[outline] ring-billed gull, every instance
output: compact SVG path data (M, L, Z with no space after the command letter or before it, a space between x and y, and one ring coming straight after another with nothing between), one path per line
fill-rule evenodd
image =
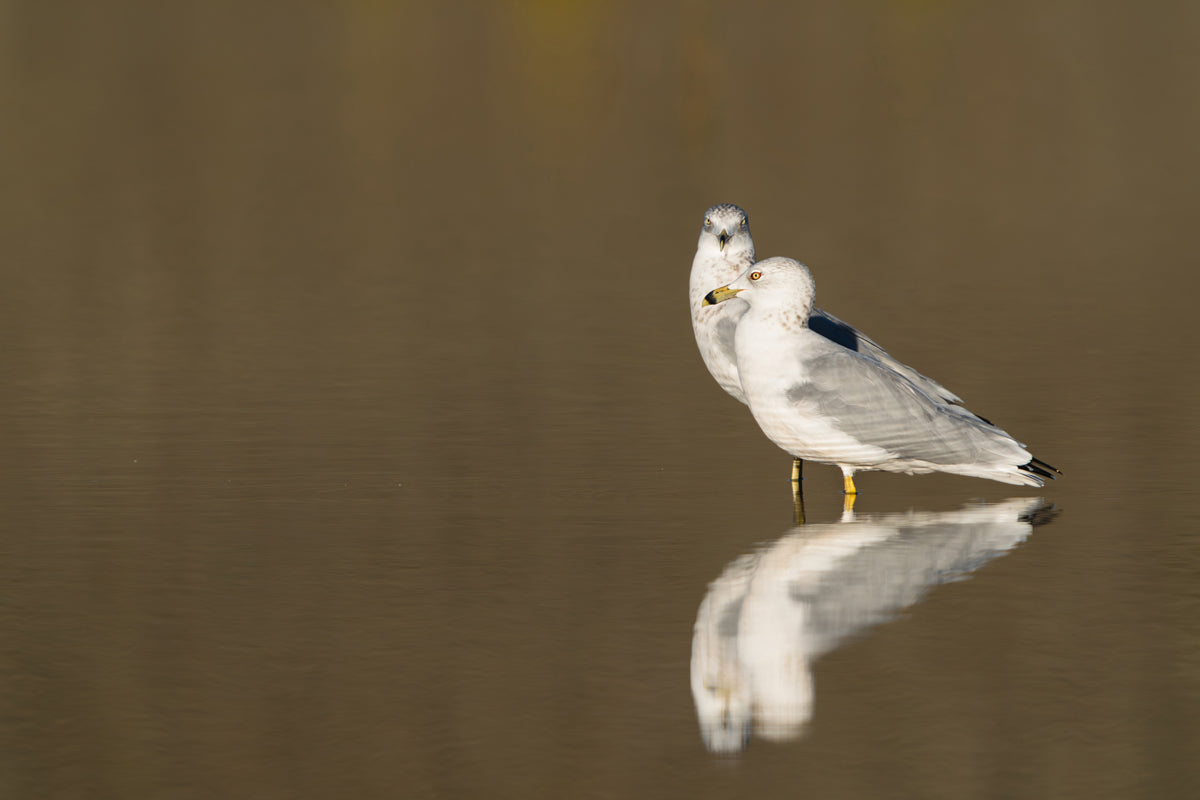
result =
M773 258L758 262L731 283L709 292L702 302L716 304L739 298L748 308L736 325L735 354L739 379L752 414L768 438L796 458L835 465L842 469L846 495L856 494L852 476L856 470L880 470L916 474L938 471L986 478L1012 484L1039 486L1057 470L1036 458L1006 432L961 408L934 398L907 377L872 358L850 351L813 332L808 325L816 288L808 268L793 259Z
M745 404L746 400L739 378L734 343L734 337L738 321L746 311L746 303L736 300L715 306L703 302L705 295L714 287L727 284L755 263L755 248L746 211L733 204L717 204L706 211L690 275L689 298L694 335L705 365L719 385L729 394ZM810 329L838 345L874 358L886 366L905 376L927 394L941 402L961 406L962 400L940 384L895 359L877 343L857 329L825 311L813 307L808 322ZM795 459L791 480L798 483L800 476L800 459Z

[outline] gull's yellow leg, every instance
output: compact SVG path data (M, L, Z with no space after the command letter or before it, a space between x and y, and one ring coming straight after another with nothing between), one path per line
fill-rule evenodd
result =
M794 517L794 525L800 526L805 524L805 515L803 493L799 482L794 482L793 487Z
M856 495L857 493L855 485L852 478L852 474L844 474L844 494L849 495Z
M844 500L843 513L851 515L850 519L853 520L853 511L857 496L857 494L844 494Z
M791 482L794 484L798 484L802 479L802 460L798 458L794 458L792 468Z

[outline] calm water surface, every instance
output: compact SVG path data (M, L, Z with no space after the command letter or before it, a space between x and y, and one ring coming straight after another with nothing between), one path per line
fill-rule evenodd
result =
M3 244L0 586L0 789L6 797L946 797L1200 797L1199 372L1194 358L1200 19L1192 5L883 3L778 8L528 2L308 5L287 13L137 3L65 13L41 2L0 3L0 240ZM959 477L862 474L856 514L844 516L838 470L813 464L805 471L806 526L794 527L787 459L703 370L685 309L687 275L704 208L732 201L750 210L760 255L794 255L813 268L821 306L857 325L1066 472L1039 492Z

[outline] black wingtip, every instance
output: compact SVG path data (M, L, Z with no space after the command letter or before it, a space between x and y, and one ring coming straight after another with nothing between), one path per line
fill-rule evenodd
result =
M1032 458L1030 462L1019 466L1018 468L1024 471L1032 473L1044 478L1055 480L1057 475L1062 475L1061 471L1049 464L1036 458Z
M1031 463L1043 469L1051 471L1059 475L1062 474L1061 470L1037 458L1032 458Z

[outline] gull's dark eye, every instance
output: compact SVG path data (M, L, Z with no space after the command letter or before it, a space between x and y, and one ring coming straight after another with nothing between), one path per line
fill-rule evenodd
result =
M756 281L760 279L762 275L762 273L758 271L754 271L756 272L751 273L749 277L751 281Z

